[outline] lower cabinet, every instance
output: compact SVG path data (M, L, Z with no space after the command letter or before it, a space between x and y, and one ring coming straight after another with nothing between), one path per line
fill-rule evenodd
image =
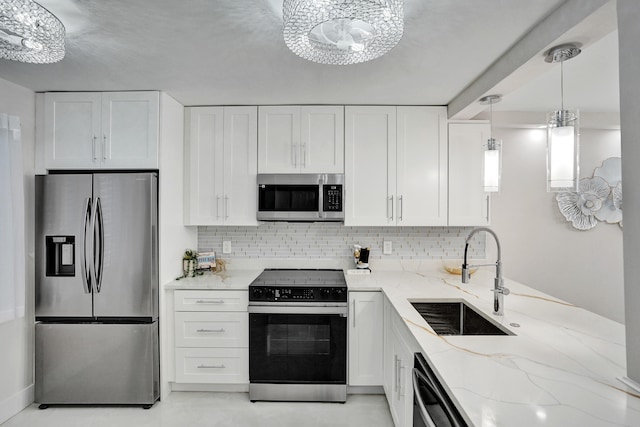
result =
M175 383L236 384L249 384L248 368L248 291L177 290L174 295L175 365Z
M380 386L383 382L383 294L379 291L349 291L348 360L348 385L353 386Z
M411 427L413 423L413 395L412 372L414 361L414 353L418 350L418 346L412 338L406 326L389 301L385 297L384 304L384 367L383 371L384 379L383 387L387 398L392 418L396 427Z

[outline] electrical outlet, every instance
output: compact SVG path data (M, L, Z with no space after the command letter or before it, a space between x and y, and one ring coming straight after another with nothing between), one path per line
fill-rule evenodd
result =
M392 248L392 241L384 241L383 244L383 254L388 255L392 254L393 249Z
M232 252L231 241L223 241L223 253L225 254L229 254Z

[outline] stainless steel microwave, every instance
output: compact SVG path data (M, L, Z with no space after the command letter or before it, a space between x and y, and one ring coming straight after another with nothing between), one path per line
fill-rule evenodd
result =
M332 221L339 222L344 221L344 174L257 174L258 193L257 210L257 220L264 221L314 222L325 221Z

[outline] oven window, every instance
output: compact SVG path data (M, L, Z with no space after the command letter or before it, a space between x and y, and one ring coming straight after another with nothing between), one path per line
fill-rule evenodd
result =
M319 210L319 185L261 185L259 188L259 211L311 212Z
M346 384L346 341L347 319L335 314L265 314L250 313L249 318L250 322L249 333L249 370L251 382L289 383L325 383Z

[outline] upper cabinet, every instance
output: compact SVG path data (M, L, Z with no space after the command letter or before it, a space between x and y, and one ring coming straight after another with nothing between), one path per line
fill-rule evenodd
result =
M259 111L258 152L258 173L344 173L344 106L260 106Z
M185 109L185 225L257 225L256 214L257 187L256 182L257 160L257 106L246 107L191 107Z
M44 130L42 134L44 142L44 168L51 169L158 169L159 99L159 92L105 92L101 93L82 92L78 93L44 93Z
M485 226L490 224L490 195L484 191L483 182L483 172L484 146L490 134L490 126L488 121L467 121L463 122L450 122L449 127L449 226Z
M439 226L447 224L447 121L445 107L354 106L345 108L345 185L346 189L345 214L345 226Z

